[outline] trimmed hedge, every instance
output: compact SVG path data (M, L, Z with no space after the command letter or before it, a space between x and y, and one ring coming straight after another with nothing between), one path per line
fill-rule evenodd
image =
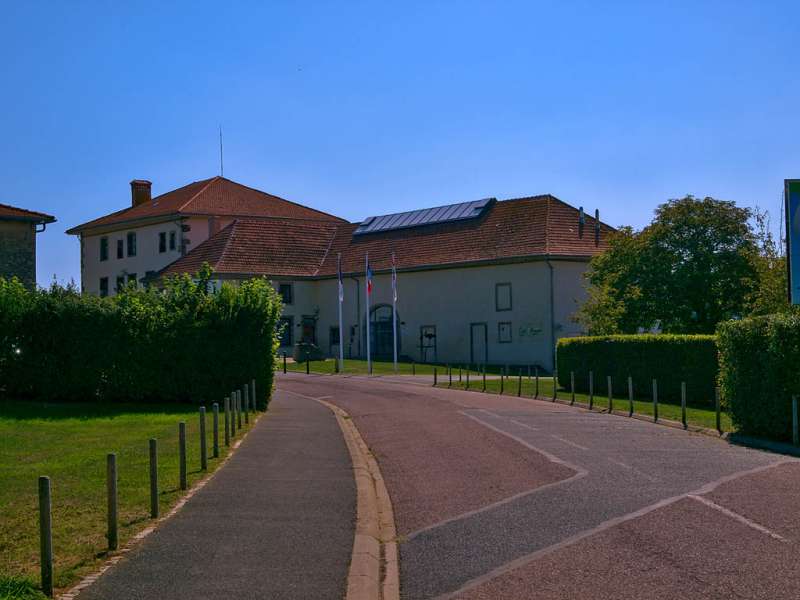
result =
M627 397L627 377L632 376L636 397L652 398L652 379L657 379L659 400L679 402L681 381L686 382L688 402L695 404L714 404L718 366L715 336L703 335L641 334L562 338L557 343L557 373L560 386L570 389L570 372L574 371L576 391L588 394L588 383L589 371L593 371L595 396L601 398L607 395L606 376L611 376L615 395Z
M253 279L236 286L224 285L216 292L209 292L210 271L206 268L194 280L187 275L168 279L162 289L128 287L112 299L79 294L75 288L54 286L46 290L27 291L17 280L0 280L0 392L7 397L48 401L116 401L218 403L234 389L255 378L262 409L271 390L278 341L276 330L282 306L277 294L267 280Z
M800 362L800 316L795 314L780 314L721 323L718 329L720 361L720 386L734 424L741 433L787 441L791 440L792 430L791 395L800 395L800 378L796 372Z

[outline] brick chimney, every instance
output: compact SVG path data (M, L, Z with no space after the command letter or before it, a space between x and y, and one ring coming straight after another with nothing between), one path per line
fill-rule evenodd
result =
M132 206L137 206L151 201L151 190L152 182L145 180L135 180L130 181L131 189Z

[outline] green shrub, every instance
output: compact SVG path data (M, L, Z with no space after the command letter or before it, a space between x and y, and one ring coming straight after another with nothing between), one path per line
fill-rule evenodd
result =
M128 287L112 299L79 294L75 288L54 286L47 290L27 291L15 281L0 281L0 393L12 397L41 399L51 401L154 401L207 403L218 401L255 377L262 406L272 387L275 356L278 343L276 328L282 308L277 294L267 280L253 279L236 286L224 285L215 293L209 293L210 270L206 268L194 280L187 275L166 279L163 289Z
M791 395L800 395L800 381L796 370L800 362L800 316L793 314L781 314L721 323L718 329L720 363L720 384L725 401L730 410L733 423L742 433L780 440L790 440L792 431Z
M686 382L688 402L695 404L714 404L718 366L715 337L710 335L643 334L639 335L617 335L589 337L561 338L557 345L557 371L559 384L568 390L570 386L570 372L574 372L576 391L588 393L589 370L593 372L595 395L601 397L607 395L606 376L611 376L615 395L627 397L627 377L632 376L635 394L639 397L652 397L652 379L658 380L658 396L661 401L680 402L681 382Z

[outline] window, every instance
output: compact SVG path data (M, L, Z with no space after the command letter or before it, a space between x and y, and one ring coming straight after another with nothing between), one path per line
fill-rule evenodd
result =
M284 305L291 305L293 302L293 287L291 283L283 283L279 285L278 291Z
M498 322L498 343L512 343L512 326L511 322Z
M124 258L124 242L122 239L118 239L116 245L116 253L117 259L121 259Z
M176 248L176 232L174 231L170 231L169 234L169 250L174 251Z
M329 336L329 342L331 346L338 346L340 337L339 334L339 326L331 326Z
M496 311L508 311L512 310L512 290L511 283L497 283L495 289Z
M109 248L109 242L107 237L102 237L100 240L100 261L104 261L108 260Z
M166 232L160 232L159 235L159 253L163 253L166 252L167 248L167 236Z
M101 277L99 281L99 292L101 297L107 297L109 292L108 287L109 282L108 277Z
M137 252L137 241L135 232L129 232L127 235L127 254L129 257L136 256Z
M289 317L283 317L279 320L280 340L280 347L293 346L293 333L294 319L290 315Z
M137 274L135 273L131 273L127 275L127 282L129 283L133 282L134 284L137 283Z
M125 284L125 277L123 276L117 276L116 279L116 292L118 293L124 288Z

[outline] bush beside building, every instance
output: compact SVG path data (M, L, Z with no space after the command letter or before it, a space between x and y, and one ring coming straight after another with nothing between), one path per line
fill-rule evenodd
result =
M635 396L649 398L652 394L652 379L658 380L658 395L660 400L678 402L681 396L681 382L686 382L689 403L713 405L718 371L717 351L715 335L694 335L644 334L640 335L619 335L561 338L557 345L557 371L559 386L570 389L570 373L574 371L576 391L585 393L589 392L589 372L593 372L595 396L603 396L607 394L606 376L611 376L615 395L627 397L627 377L632 376Z
M790 314L780 314L722 323L718 330L718 339L720 362L720 386L734 424L741 433L787 441L792 438L792 415L791 396L800 394L800 381L795 370L800 363L800 315Z
M0 391L8 397L55 401L136 401L209 403L220 400L255 377L262 409L272 388L277 339L276 329L282 306L275 290L265 279L253 279L236 286L224 285L215 293L208 293L210 272L206 268L195 280L186 275L167 279L163 289L137 289L132 285L112 299L79 294L75 289L55 286L47 290L28 290L17 280L0 280Z

